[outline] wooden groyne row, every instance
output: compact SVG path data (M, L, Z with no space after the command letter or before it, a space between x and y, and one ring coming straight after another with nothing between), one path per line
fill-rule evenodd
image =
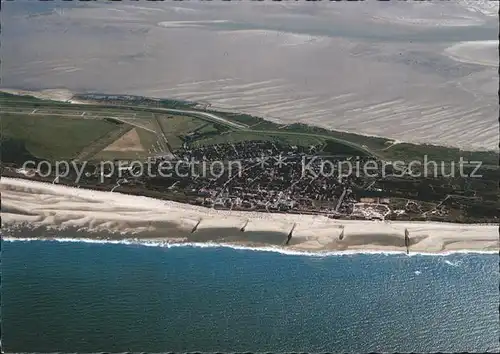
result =
M409 254L409 248L411 243L410 241L409 232L407 228L405 228L405 243L406 253ZM290 231L287 236L287 241L286 239L285 245L289 245L290 242L293 236L293 231L295 230L297 223L294 223ZM202 220L201 217L193 228L191 232L192 233L196 232ZM344 225L341 226L342 230L338 238L339 240L343 240L344 238L345 227L344 228ZM247 219L244 225L240 228L240 232L245 232L247 226L249 222L249 219Z

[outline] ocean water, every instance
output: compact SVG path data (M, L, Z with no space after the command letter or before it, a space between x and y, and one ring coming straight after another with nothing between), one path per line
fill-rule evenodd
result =
M46 241L2 241L2 345L6 352L100 352L146 351L150 352L181 351L362 352L499 352L499 281L498 254L452 254L447 256L366 254L336 255L317 257L225 248L175 247L170 248L133 245Z

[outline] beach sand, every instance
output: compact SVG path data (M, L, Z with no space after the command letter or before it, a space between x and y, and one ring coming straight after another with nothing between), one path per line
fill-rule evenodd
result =
M2 227L7 230L14 226L72 228L90 231L110 231L109 238L115 241L128 240L151 242L222 244L238 246L265 248L273 247L293 251L318 252L343 251L353 252L376 251L406 252L405 241L405 229L408 230L411 241L410 251L426 253L461 251L495 251L499 249L498 226L425 222L398 222L335 220L322 216L224 211L144 197L116 193L88 190L26 180L3 177L0 184L2 203ZM293 228L293 236L286 246L287 236Z

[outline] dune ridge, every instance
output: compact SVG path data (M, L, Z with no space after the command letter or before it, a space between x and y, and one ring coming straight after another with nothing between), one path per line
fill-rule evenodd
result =
M498 225L480 225L425 222L379 222L330 219L322 216L229 211L224 211L144 197L82 189L53 184L3 177L0 183L2 199L2 227L8 228L23 225L34 227L74 228L90 231L111 231L107 240L99 240L96 234L95 242L125 242L153 244L179 243L194 245L226 245L232 247L255 247L261 249L275 248L292 252L406 252L405 241L405 228L409 232L411 240L410 251L428 253L462 251L498 251ZM287 238L293 228L293 236L286 246Z

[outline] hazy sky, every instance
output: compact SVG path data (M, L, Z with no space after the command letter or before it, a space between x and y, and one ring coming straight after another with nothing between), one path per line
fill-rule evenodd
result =
M66 88L76 92L88 91L204 100L224 109L248 112L281 121L299 121L333 128L409 141L477 148L498 148L497 46L483 41L498 40L498 3L462 1L422 3L411 2L317 3L305 2L281 3L229 2L102 3L26 2L19 1L2 3L2 87L31 89Z

